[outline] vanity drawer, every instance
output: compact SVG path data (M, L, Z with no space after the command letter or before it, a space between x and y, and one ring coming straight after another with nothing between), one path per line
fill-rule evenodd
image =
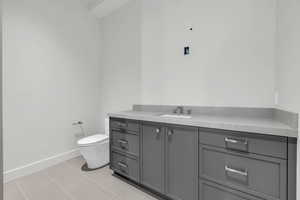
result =
M287 140L285 137L275 136L271 136L255 134L237 132L205 129L199 129L200 137L199 135L199 140L201 144L205 144L223 148L234 151L238 151L248 153L252 153L281 158L283 159L287 159Z
M137 132L138 134L139 130L139 122L137 121L125 119L117 118L110 118L110 127L115 130L119 130L123 132L130 131Z
M139 182L139 164L138 159L134 159L126 156L122 154L116 152L112 152L111 163L111 168L116 172L133 180L137 182Z
M265 199L275 199L286 200L286 160L268 157L252 154L248 156L241 153L236 153L228 151L224 149L201 145L200 144L199 153L199 173L201 178L215 182L224 185L229 186L235 189L263 197Z
M226 187L222 186L206 181L200 180L199 183L199 200L263 200L253 196L234 190L230 189Z
M135 156L139 156L139 136L134 134L121 133L117 131L112 130L111 135L112 147L117 149L120 151L131 154Z

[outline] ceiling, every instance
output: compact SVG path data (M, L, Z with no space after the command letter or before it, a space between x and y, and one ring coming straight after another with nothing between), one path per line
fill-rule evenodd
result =
M102 18L108 15L112 12L118 9L131 0L82 0L84 3L94 15L98 18Z

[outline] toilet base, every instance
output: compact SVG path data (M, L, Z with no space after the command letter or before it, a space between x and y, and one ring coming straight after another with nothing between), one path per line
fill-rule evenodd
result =
M105 165L108 163L109 163L109 140L107 139L105 140L100 142L94 143L84 146L79 146L79 148L80 152L87 164L88 165L87 168L92 169L96 169Z
M91 171L93 171L104 168L105 167L109 165L109 163L104 165L97 168L89 168L87 163L84 163L84 164L81 168L82 171L88 171L86 172Z

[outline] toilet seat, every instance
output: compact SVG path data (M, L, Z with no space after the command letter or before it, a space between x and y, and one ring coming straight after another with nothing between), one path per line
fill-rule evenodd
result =
M80 139L81 140L78 140L77 144L80 146L88 146L93 144L102 142L107 141L109 137L106 135L101 134L98 134L90 136Z

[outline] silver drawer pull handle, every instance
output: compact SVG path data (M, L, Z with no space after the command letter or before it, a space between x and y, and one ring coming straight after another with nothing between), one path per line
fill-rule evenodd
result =
M118 162L118 164L119 166L124 168L128 168L129 167L125 164L121 162Z
M127 127L127 124L126 123L118 122L118 126L123 127Z
M238 170L231 168L227 166L225 166L225 171L238 174L244 176L248 176L248 174L247 170L243 171Z
M124 144L128 144L128 141L120 139L121 140L118 140L119 143Z
M248 141L247 140L243 140L242 142L242 140L238 140L225 137L227 138L223 139L226 141L224 142L231 143L235 143L233 144L242 143L245 145L249 144L248 143Z
M238 141L233 139L230 139L226 137L225 140L225 142L234 143L238 143Z
M127 133L127 130L123 128L120 128L117 130L121 133Z

